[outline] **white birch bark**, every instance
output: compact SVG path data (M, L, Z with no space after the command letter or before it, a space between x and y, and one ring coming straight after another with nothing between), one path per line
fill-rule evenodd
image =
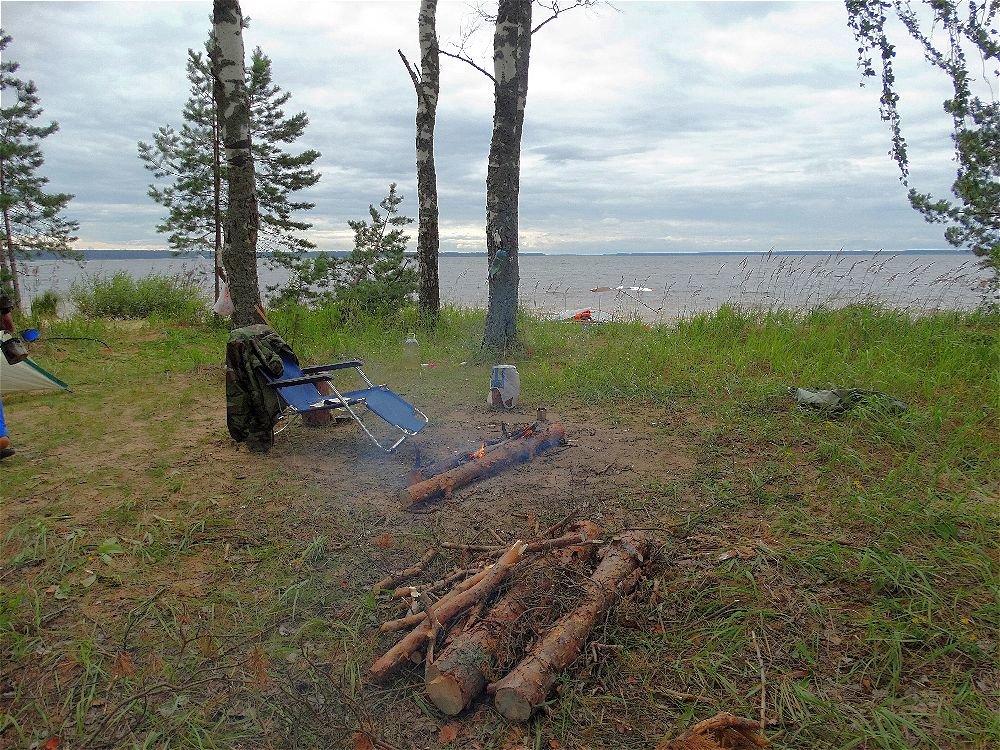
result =
M212 71L223 147L228 166L229 204L225 220L225 235L222 255L234 307L233 324L237 327L260 322L260 298L256 256L257 232L259 221L249 129L249 106L245 76L244 45L242 35L243 19L238 0L214 0L213 17Z
M419 77L410 69L417 95L417 103L415 123L416 131L415 137L418 202L419 305L422 317L430 321L436 320L440 306L439 269L439 216L434 147L434 134L439 93L439 50L436 29L437 0L422 0L418 20L418 32L421 56Z

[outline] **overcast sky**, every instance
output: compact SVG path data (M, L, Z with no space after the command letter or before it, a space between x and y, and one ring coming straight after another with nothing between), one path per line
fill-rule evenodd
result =
M566 252L924 249L947 247L940 233L911 209L888 155L888 130L878 117L878 82L859 88L855 47L842 2L620 2L591 11L572 11L533 36L523 143L520 215L521 251ZM165 247L165 238L154 230L164 211L145 195L151 177L137 157L136 144L165 124L179 125L188 88L184 70L187 48L202 49L210 27L211 2L4 2L0 22L14 38L5 55L21 64L20 77L36 81L46 120L58 120L61 129L43 143L51 189L76 194L68 214L80 222L78 247ZM307 195L317 207L306 215L319 249L350 249L349 219L363 217L394 180L406 199L401 210L416 218L413 128L415 93L396 51L417 59L416 22L418 2L243 0L247 52L258 45L272 58L275 83L293 94L288 111L306 111L311 122L299 146L319 149L321 180ZM491 81L469 66L443 57L436 146L443 250L479 251L484 248L485 178L493 109ZM897 64L915 185L945 195L954 176L947 121L941 110L948 84L922 61L913 45L902 45ZM437 25L441 44L447 50L471 17L470 5L460 0L440 0ZM474 45L478 61L491 70L491 33L482 29Z

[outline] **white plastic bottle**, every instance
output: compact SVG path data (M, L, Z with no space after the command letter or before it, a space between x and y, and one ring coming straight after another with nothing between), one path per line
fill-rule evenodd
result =
M404 353L404 360L407 367L414 368L418 367L420 363L419 345L414 332L410 331L403 343Z

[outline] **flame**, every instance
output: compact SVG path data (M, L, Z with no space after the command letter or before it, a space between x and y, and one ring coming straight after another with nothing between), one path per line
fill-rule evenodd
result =
M480 447L478 451L470 454L470 457L474 459L479 459L483 457L486 453L485 446L485 442L483 442Z

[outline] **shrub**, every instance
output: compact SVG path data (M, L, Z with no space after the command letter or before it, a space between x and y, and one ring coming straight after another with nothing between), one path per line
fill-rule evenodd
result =
M61 298L59 294L53 290L47 290L33 298L30 305L32 319L37 320L43 318L47 318L56 317L58 305Z
M130 319L156 317L192 322L203 320L208 312L207 302L196 282L186 277L151 274L137 279L124 272L119 272L110 277L87 277L73 284L70 295L80 314L92 318L126 318Z
M386 196L377 207L369 205L369 220L348 221L354 233L354 249L345 258L322 253L287 262L291 277L284 288L273 287L268 290L279 293L270 300L278 307L288 302L307 303L321 307L335 301L343 317L354 320L362 320L371 315L382 316L394 314L409 304L418 286L417 270L405 255L406 245L410 238L402 229L414 219L399 214L399 205L403 199L396 191L396 183L391 183Z

